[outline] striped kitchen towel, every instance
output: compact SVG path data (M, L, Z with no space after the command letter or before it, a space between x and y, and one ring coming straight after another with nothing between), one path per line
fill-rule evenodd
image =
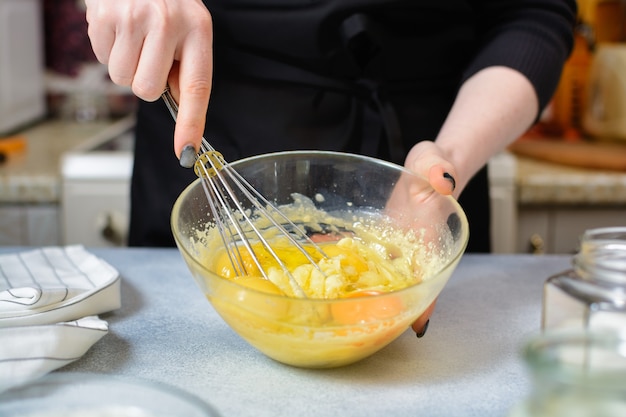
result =
M64 247L48 247L12 254L0 255L0 391L30 381L79 358L96 342L108 332L108 323L96 315L117 309L121 305L119 273L115 268L78 245Z
M106 262L87 251L84 247L78 245L63 247L49 247L13 254L0 255L0 328L9 326L50 324L111 311L120 307L120 283L118 271Z
M95 316L91 316L69 322L43 325L7 327L0 329L0 392L27 383L80 358L88 351L90 347L108 333L108 323Z

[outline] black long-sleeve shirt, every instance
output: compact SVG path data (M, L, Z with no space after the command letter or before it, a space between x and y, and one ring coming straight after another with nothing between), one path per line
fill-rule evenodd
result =
M483 68L494 65L509 66L526 75L536 89L541 108L548 102L556 86L562 66L572 47L572 29L576 14L575 0L429 0L205 0L215 19L215 42L218 55L221 48L237 48L310 70L319 75L342 79L365 77L392 82L412 81L430 83L448 79L463 80ZM218 70L221 63L216 59Z
M572 47L576 7L573 0L204 0L214 21L214 80L204 136L230 161L258 153L294 149L326 149L366 154L400 163L415 142L436 137L464 80L484 68L496 65L508 66L523 73L534 86L541 109L548 103L557 85L563 65ZM169 225L169 214L173 202L183 188L194 179L193 172L180 168L171 150L172 121L162 103L141 103L138 118L131 210L131 245L173 245ZM487 175L484 169L469 183L460 199L470 221L469 251L489 251L489 214Z

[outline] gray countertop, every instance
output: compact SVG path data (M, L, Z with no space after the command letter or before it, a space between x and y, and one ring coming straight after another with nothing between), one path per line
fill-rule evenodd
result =
M92 250L119 270L122 278L122 309L101 317L109 322L111 332L94 345L84 357L57 372L76 371L130 375L169 383L195 394L210 403L224 416L406 416L503 416L528 393L530 383L519 350L528 337L539 333L543 282L549 276L569 267L570 256L490 255L465 255L440 297L427 334L419 340L411 330L378 353L354 365L330 370L306 370L283 365L265 357L238 337L220 318L197 288L176 249L128 249L96 249Z

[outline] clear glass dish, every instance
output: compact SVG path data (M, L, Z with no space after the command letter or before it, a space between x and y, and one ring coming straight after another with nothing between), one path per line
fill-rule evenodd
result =
M98 374L54 372L27 384L12 389L0 394L0 416L5 417L213 417L220 416L214 408L200 399L180 389L160 383L140 379Z

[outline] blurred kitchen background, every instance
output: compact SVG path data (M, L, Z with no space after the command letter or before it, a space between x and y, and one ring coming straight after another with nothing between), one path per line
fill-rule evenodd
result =
M129 180L131 175L135 98L129 90L112 85L104 67L96 61L89 43L82 0L0 0L0 245L62 245L80 243L90 247L125 245L129 211ZM578 0L580 12L575 49L565 68L557 93L537 124L506 151L490 160L493 253L571 253L577 250L578 237L586 228L626 225L626 0Z

